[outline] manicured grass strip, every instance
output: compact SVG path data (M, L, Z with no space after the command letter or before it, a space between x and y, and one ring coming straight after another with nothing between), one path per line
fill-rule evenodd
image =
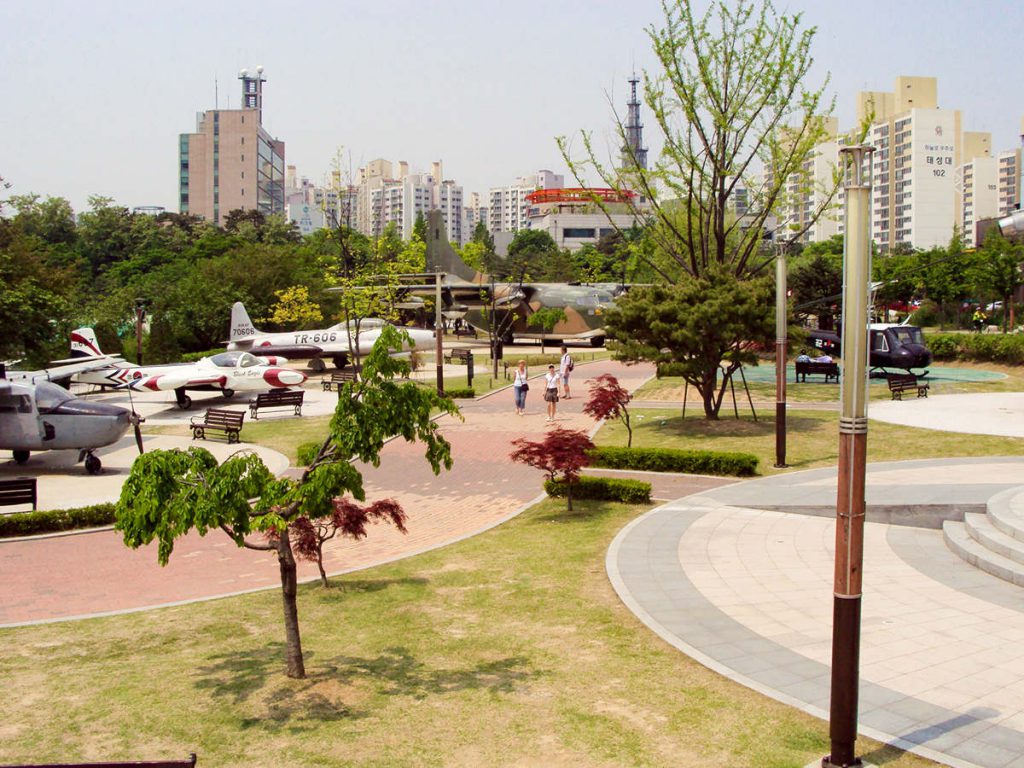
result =
M5 682L0 707L0 763L91 759L150 759L198 751L201 766L686 766L692 768L750 765L790 768L818 761L828 750L827 724L738 686L685 657L642 626L614 595L604 571L604 555L613 536L645 507L580 501L574 514L564 512L565 502L549 500L497 529L441 550L336 580L332 589L304 585L298 594L308 679L296 682L283 676L280 594L276 591L104 619L0 630L0 678ZM918 768L932 763L860 738L857 748L888 768Z

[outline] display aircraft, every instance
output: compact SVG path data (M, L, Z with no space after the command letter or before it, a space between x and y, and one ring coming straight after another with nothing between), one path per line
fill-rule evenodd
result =
M605 340L604 313L612 307L615 299L625 286L604 283L592 285L563 283L508 283L492 281L490 277L472 268L461 259L449 243L440 211L433 210L427 216L427 272L443 273L442 298L448 307L464 310L467 322L484 332L488 331L486 313L493 307L495 323L503 342L510 343L516 339L585 340L595 347L603 346ZM566 313L566 319L556 324L550 332L529 324L530 315L547 307L560 308ZM432 285L409 286L425 295L430 295L434 289Z
M310 359L309 367L319 373L325 369L323 358L330 358L335 366L340 369L346 365L351 352L349 331L346 323L340 323L324 329L288 332L263 332L255 328L242 302L235 302L232 307L228 350L246 351L262 356L268 354L286 355L290 358ZM357 337L353 342L358 345L357 351L359 355L368 354L387 322L376 318L365 318L360 321ZM428 348L434 341L433 331L413 328L400 328L409 334L412 344L422 348ZM403 346L403 352L409 352L411 348L407 341Z
M101 460L93 453L95 449L109 445L120 439L133 424L140 453L142 442L139 417L127 409L107 404L83 401L53 382L70 376L66 368L80 368L88 363L41 371L12 371L6 374L0 365L0 449L11 450L16 463L20 465L28 461L31 452L64 449L79 450L79 461L84 461L88 474L98 474L102 468Z
M873 370L883 371L888 368L902 369L911 372L913 368L926 368L932 362L932 354L925 344L921 329L917 326L879 323L869 324L869 364ZM841 340L839 334L833 331L814 330L809 333L809 341L814 348L831 355L841 355ZM929 372L925 370L919 375L924 376Z
M238 351L229 351L201 359L197 362L141 367L118 361L98 370L92 370L76 374L75 381L104 387L127 388L141 392L174 391L177 404L184 409L190 408L192 401L186 391L218 391L229 398L237 391L264 391L301 385L308 378L301 372L278 365L284 358L268 358ZM79 328L74 331L71 338L72 354L80 357L101 354L94 332L89 328Z

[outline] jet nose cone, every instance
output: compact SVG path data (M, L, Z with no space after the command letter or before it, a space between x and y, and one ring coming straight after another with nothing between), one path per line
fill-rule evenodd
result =
M301 372L292 369L275 367L267 370L264 375L264 380L273 387L277 388L302 385L306 380L307 376Z

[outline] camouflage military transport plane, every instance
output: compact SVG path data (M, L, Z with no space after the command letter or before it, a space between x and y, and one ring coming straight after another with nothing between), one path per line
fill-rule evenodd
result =
M486 313L493 307L498 334L506 344L518 339L553 340L584 340L598 348L605 342L604 314L612 305L622 286L608 284L578 285L563 283L522 283L492 282L490 277L471 268L459 257L449 243L440 211L429 212L426 256L427 272L443 272L442 295L447 309L465 309L468 323L485 332L489 331ZM565 313L566 319L557 323L550 331L529 323L530 316L544 308L561 308ZM432 296L434 285L409 286Z

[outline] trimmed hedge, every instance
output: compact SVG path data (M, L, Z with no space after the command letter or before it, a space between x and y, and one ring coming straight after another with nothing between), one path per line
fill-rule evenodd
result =
M0 538L25 536L84 528L98 527L112 525L115 521L115 505L110 502L86 507L66 509L29 512L0 515Z
M590 499L622 502L627 503L649 503L651 499L651 484L639 480L581 476L573 486L573 499ZM565 497L567 489L564 481L545 480L544 487L546 493L553 497Z
M738 476L750 476L755 475L759 459L754 455L745 453L704 450L690 450L659 448L635 448L600 446L588 452L592 466L617 469L629 469L662 472L673 472Z
M956 360L967 361L992 362L1013 365L1024 365L1024 334L952 333L930 333L924 338L935 360L952 361Z
M449 397L455 399L468 399L475 398L475 389L471 387L466 387L464 388L445 388L445 394Z

